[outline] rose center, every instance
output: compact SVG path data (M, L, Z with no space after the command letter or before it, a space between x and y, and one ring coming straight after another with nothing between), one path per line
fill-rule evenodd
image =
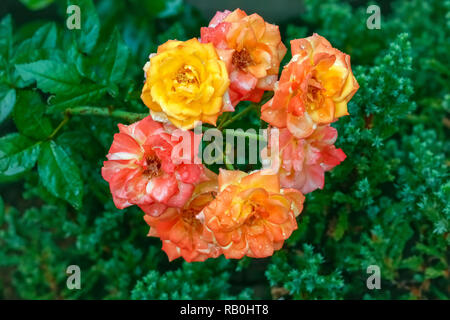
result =
M251 56L249 52L244 48L240 51L234 51L234 52L232 56L232 64L238 68L243 69L247 67L253 63L252 57Z
M160 175L161 171L161 160L155 155L150 155L145 157L143 165L143 174L151 178L155 177Z
M246 203L245 207L244 212L247 211L246 214L245 224L247 225L251 225L257 220L264 217L266 214L266 212L263 206L262 206L258 203L251 201L247 203Z
M201 223L200 222L196 217L196 216L199 212L200 211L193 208L189 208L184 210L183 209L182 217L183 221L188 224L194 226L195 226Z
M191 66L185 65L178 70L175 76L175 81L179 84L185 85L185 86L194 84L198 84L199 82L197 77L196 74Z
M324 96L324 90L321 84L317 80L314 76L308 81L308 88L306 96L307 98L307 110L312 111L321 106L323 102Z

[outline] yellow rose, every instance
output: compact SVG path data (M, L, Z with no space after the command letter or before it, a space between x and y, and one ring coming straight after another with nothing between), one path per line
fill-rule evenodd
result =
M203 44L194 38L187 41L170 40L158 47L157 53L151 56L150 60L144 68L146 79L141 96L144 103L149 108L154 119L164 121L168 120L178 127L184 129L192 129L196 121L206 122L215 125L218 116L222 113L222 109L229 84L229 79L225 64L220 59L211 43Z

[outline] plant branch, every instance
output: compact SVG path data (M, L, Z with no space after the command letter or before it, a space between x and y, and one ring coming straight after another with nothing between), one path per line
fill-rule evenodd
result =
M220 130L224 128L226 128L235 121L240 119L246 115L251 111L254 110L258 112L259 114L259 110L262 105L263 105L273 97L273 93L269 92L265 92L263 96L260 101L260 102L256 103L252 103L243 110L237 114L232 117L231 119L224 121L223 122L219 124L217 128Z
M141 120L150 114L146 113L137 113L120 110L111 110L107 108L103 108L87 106L80 106L82 107L77 107L66 109L65 113L70 116L73 115L86 115L106 117L111 117L125 120L129 122L135 122Z
M225 147L225 152L223 154L223 158L225 166L228 170L234 170L234 166L230 163L227 155L230 150L231 146L232 145L226 144Z
M252 103L243 110L237 114L235 115L230 119L219 125L218 128L220 130L227 127L234 122L238 120L247 114L251 111L255 109L254 108L258 106L259 105L255 104Z
M64 118L55 129L50 135L48 138L48 139L52 139L60 130L69 120L70 119L69 115L65 114Z

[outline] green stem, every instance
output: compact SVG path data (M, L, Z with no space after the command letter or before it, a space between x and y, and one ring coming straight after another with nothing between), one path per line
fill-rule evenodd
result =
M65 113L70 116L73 115L88 115L106 117L112 117L125 120L129 122L135 122L141 120L150 114L146 113L137 113L120 110L110 110L107 108L103 108L87 106L80 106L82 107L77 107L66 109Z
M234 170L234 166L231 164L227 162L227 159L225 153L224 155L224 161L225 167L229 170Z
M252 103L243 110L237 114L235 115L230 119L223 122L219 124L217 128L220 130L224 128L226 128L231 124L237 120L238 120L253 110L257 111L259 114L259 110L262 105L263 105L273 97L273 93L269 92L265 92L259 103Z
M229 150L230 150L231 146L228 144L226 144L225 147L225 152L223 154L223 158L225 166L228 170L234 170L234 166L230 163L229 163L227 155Z
M50 135L48 138L48 139L52 139L60 130L69 120L69 115L65 114L64 118L60 123Z
M229 112L225 112L221 117L219 123L217 124L217 128L222 128L223 124L227 121L229 120L231 113Z
M252 103L243 110L237 114L235 115L230 119L219 125L218 128L220 130L227 127L231 124L237 120L238 120L247 114L254 109L254 108L259 105Z

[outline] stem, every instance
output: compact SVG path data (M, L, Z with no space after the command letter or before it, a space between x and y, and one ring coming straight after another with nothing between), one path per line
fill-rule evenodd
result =
M237 120L238 120L247 114L255 108L258 105L253 103L248 106L245 109L234 116L229 120L226 121L220 125L218 127L219 130L227 127L231 124Z
M221 117L220 121L217 126L218 129L222 128L222 127L225 122L229 120L231 113L229 112L227 112Z
M238 120L247 114L252 110L254 110L258 112L259 108L257 107L261 107L263 105L273 97L273 93L269 92L266 92L261 99L261 101L257 103L252 103L239 113L234 116L230 119L219 124L217 128L220 130L227 127L235 121Z
M223 154L223 158L225 166L228 170L234 170L234 166L230 163L229 163L227 155L229 150L230 150L231 146L228 144L226 144L225 148L225 152Z
M234 166L231 164L227 162L227 159L225 153L224 155L224 161L225 167L229 170L234 170Z
M48 139L52 139L60 130L69 120L69 115L65 114L64 118L60 123L50 135L48 138Z
M79 107L69 108L65 111L67 115L87 115L107 117L112 117L126 120L129 122L135 122L144 118L150 114L146 113L137 113L120 110L110 110L106 108L93 107L89 106L83 106Z

